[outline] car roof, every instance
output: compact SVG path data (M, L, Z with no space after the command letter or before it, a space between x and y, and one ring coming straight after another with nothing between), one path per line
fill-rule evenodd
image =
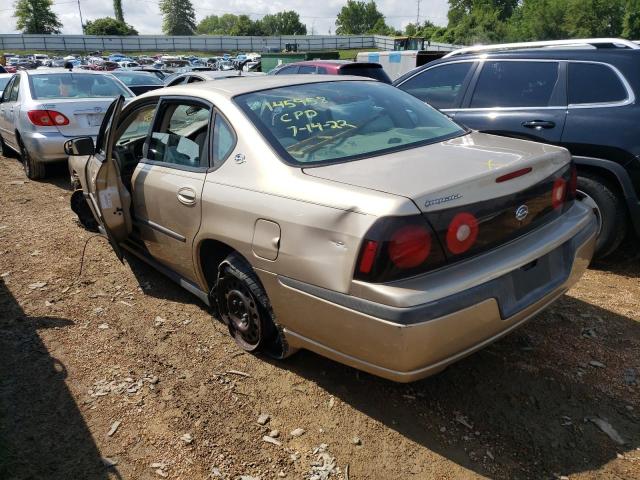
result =
M442 64L461 62L489 60L556 60L560 61L567 60L611 63L618 67L626 65L635 66L640 60L640 50L616 48L551 48L544 48L486 52L478 52L453 56L436 60L425 64L406 73L394 80L393 85L397 85L405 81L409 78L426 69Z
M640 55L640 50L613 48L547 48L527 49L523 49L519 50L479 52L446 57L428 64L442 63L460 60L498 58L543 59L566 60L584 60L597 61L600 59L623 58L628 58L633 55L637 59Z
M11 77L15 75L15 73L0 73L0 78L9 77Z
M205 98L218 95L228 98L243 94L264 90L296 85L348 81L367 81L376 82L376 80L365 77L353 76L338 76L312 75L292 75L270 76L265 75L251 76L246 76L243 81L238 81L234 78L221 79L214 82L198 82L185 85L178 85L155 90L142 96L150 96L162 94L166 91L192 96L201 96Z

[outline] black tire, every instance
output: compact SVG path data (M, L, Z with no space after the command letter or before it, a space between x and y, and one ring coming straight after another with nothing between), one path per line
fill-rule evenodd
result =
M45 165L44 164L33 159L24 145L20 139L18 141L24 170L26 175L29 179L36 180L44 178L46 175Z
M589 173L579 172L578 177L578 199L590 205L591 201L596 204L594 210L599 219L600 223L594 258L601 259L612 253L622 242L627 232L628 224L626 204L617 186L604 177Z
M276 319L265 291L250 265L239 254L231 253L219 266L218 278L212 293L222 320L227 324L231 335L239 346L246 351L256 353L261 352L275 358L284 358L286 351L286 347L281 329L277 324Z

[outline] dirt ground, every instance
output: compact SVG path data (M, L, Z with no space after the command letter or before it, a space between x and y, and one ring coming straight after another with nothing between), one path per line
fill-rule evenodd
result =
M64 167L44 182L26 182L19 161L0 157L0 479L238 479L459 479L482 478L513 479L640 479L640 250L631 241L608 262L589 270L578 286L522 329L430 379L407 385L390 383L304 351L281 363L241 353L222 326L196 299L142 263L132 260L122 266L104 240L80 229L71 210ZM270 415L263 426L257 422L261 413ZM297 428L305 431L297 437L290 434ZM85 244L84 266L80 276L81 259Z

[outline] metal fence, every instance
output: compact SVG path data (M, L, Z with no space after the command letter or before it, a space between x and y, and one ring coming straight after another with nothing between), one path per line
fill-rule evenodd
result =
M187 51L215 52L236 51L281 51L289 44L296 44L299 51L358 49L393 50L394 38L376 35L357 35L349 36L327 35L293 36L173 36L151 35L129 36L49 35L0 34L0 53L17 51L68 52L114 51L127 52L145 51L164 52ZM439 49L450 50L455 46L442 44L437 44Z

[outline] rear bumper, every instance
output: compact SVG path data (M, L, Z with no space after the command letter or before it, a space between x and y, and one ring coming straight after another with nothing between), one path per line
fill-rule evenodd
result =
M35 161L40 162L52 162L65 161L68 157L64 151L64 143L70 139L57 132L51 132L41 133L33 132L25 132L21 134L21 138L28 152Z
M589 264L594 250L597 227L596 216L577 203L563 220L562 228L548 228L542 233L536 231L510 244L508 248L497 250L466 262L461 275L447 276L447 269L431 276L430 281L447 280L451 285L439 285L433 290L455 292L423 303L400 307L371 301L330 291L265 272L258 272L271 300L274 311L284 331L290 350L307 349L351 366L394 381L409 382L437 373L450 364L495 341L515 329L558 298L577 282ZM487 256L501 274L478 284L468 285L477 265L487 261ZM507 256L509 248L520 252L520 263L513 264L511 269L504 271L495 255ZM413 298L416 292L414 284L408 289L396 284L393 288L398 297ZM538 263L547 276L544 282L533 281ZM568 227L572 233L569 239L563 239ZM426 283L423 287L424 293L430 288ZM527 275L531 269L533 277ZM558 245L558 238L564 240Z

